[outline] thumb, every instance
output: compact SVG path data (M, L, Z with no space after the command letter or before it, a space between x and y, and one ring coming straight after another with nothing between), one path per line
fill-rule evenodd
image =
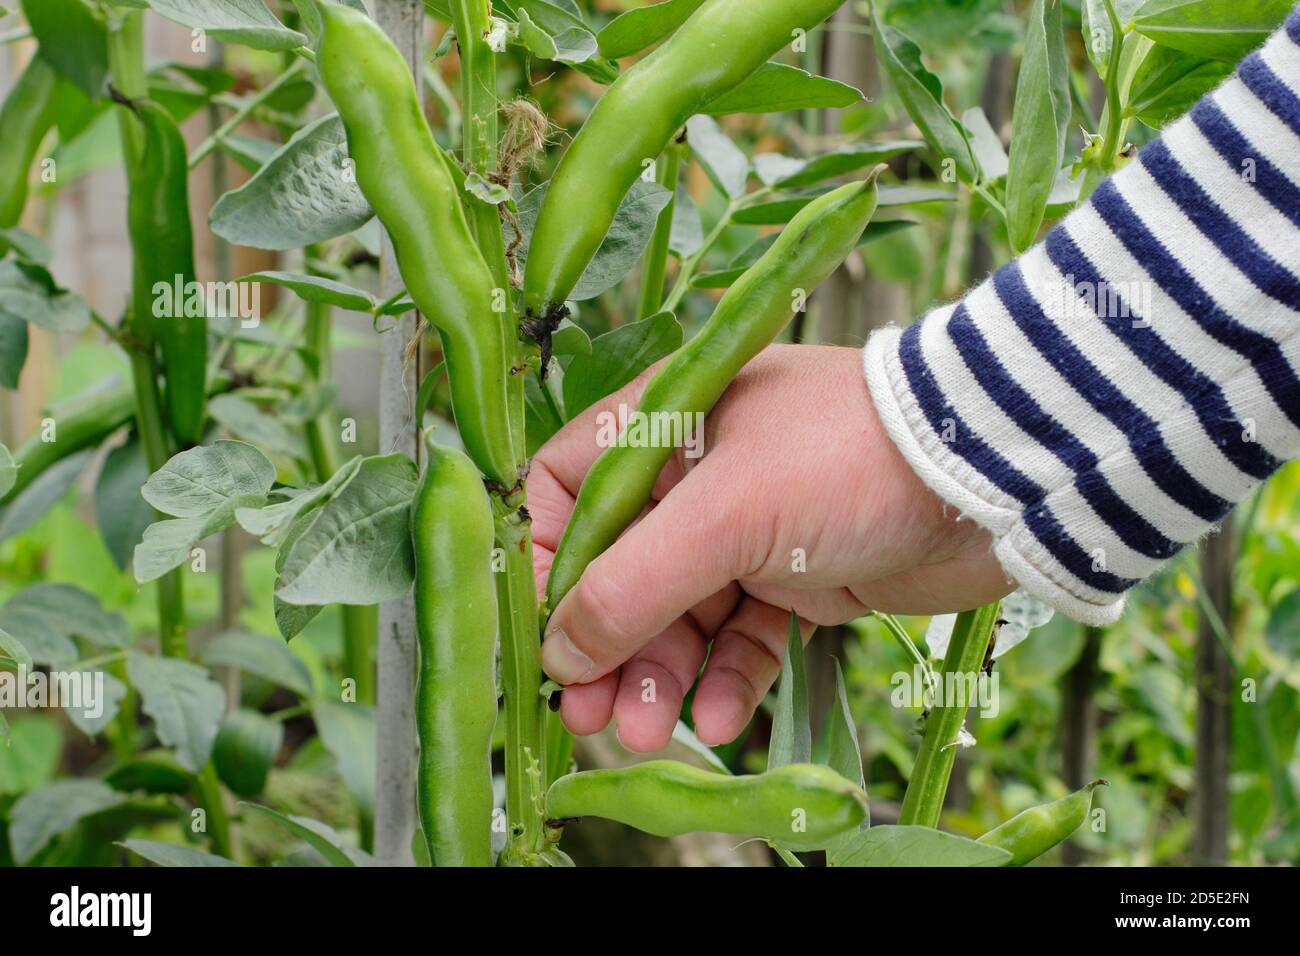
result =
M686 611L742 575L741 523L729 520L731 506L724 482L710 480L712 471L707 460L696 467L655 506L588 567L574 587L559 604L548 623L541 652L543 668L555 680L563 684L591 682L618 667Z

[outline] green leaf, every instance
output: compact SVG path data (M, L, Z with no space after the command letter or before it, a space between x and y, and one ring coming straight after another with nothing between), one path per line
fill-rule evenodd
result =
M593 346L590 338L582 328L566 318L562 320L559 326L552 336L552 355L559 356L591 355Z
M621 326L592 340L591 355L576 355L565 370L563 392L565 413L571 418L628 383L657 360L676 350L682 343L682 329L671 312L661 312L646 319Z
M109 69L106 25L92 5L84 0L23 0L23 8L32 31L39 43L39 54L59 72L73 83L88 97L93 99L105 96Z
M308 453L305 440L301 430L291 427L275 414L264 411L261 407L237 392L215 396L209 401L207 410L213 419L238 438L266 449L270 452L296 459L305 459Z
M108 454L97 478L94 493L95 514L101 537L115 564L121 569L127 568L134 548L156 516L154 510L140 493L150 474L147 458L142 444L134 433L126 442L113 448Z
M1079 658L1086 636L1083 626L1061 615L1055 615L1034 639L1017 645L999 660L998 670L1011 686L1030 689L1055 686Z
M403 454L364 458L356 474L321 509L309 529L291 544L275 594L285 602L302 605L345 604L375 604L404 595L415 580L409 526L410 505L418 483L418 472L413 462Z
M64 706L64 712L70 722L91 739L103 732L117 716L122 701L128 693L127 685L107 671L75 671L83 681L94 681L99 689L99 697L92 703L84 698L79 706Z
M227 714L221 725L213 745L212 760L220 778L232 792L241 797L251 797L264 791L270 769L274 764L284 738L283 724L256 711L239 708Z
M192 550L204 540L235 524L235 514L238 508L258 506L265 501L265 496L249 496L230 500L202 517L172 519L155 522L148 527L133 553L133 572L137 582L143 584L157 579L184 564L190 558Z
M234 667L285 688L305 699L311 696L311 680L309 672L302 660L281 641L270 636L246 631L226 631L212 638L202 650L202 660L211 667L220 666Z
M769 747L767 769L811 761L811 732L808 691L805 668L804 647L797 615L791 612L786 652L782 661Z
M864 791L866 786L861 753L854 716L849 706L842 668L835 659L836 696L831 706L827 724L827 751L825 764ZM837 836L827 848L827 865L838 865L839 858L851 845L853 833ZM869 810L868 815L859 826L859 831L866 830L870 825Z
M164 749L155 749L134 755L114 766L103 778L118 791L142 791L152 794L185 794L190 792L194 785L194 775L179 764L174 754Z
M1009 160L998 134L993 129L983 109L977 106L967 110L962 114L961 122L970 134L971 146L986 183L995 181L1006 176L1009 168Z
M212 445L187 450L174 456L146 482L142 489L143 497L160 512L180 518L204 517L236 498L267 495L275 479L275 468L265 456L252 445L237 441L219 440Z
M272 547L278 547L285 542L298 518L329 501L348 483L359 470L364 459L358 456L349 460L323 484L297 494L285 501L257 508L238 508L235 513L236 519L245 530L256 536L265 544Z
M674 728L672 736L673 741L685 747L703 759L708 768L731 776L731 771L713 749L704 744L698 737L693 730L679 719Z
M595 36L572 4L559 5L541 0L511 0L510 5L522 26L525 18L550 37L557 53L553 59L568 63L598 83L608 84L618 77L618 65L599 55Z
M702 246L704 237L702 224L698 208L683 184L678 188L673 210L669 247L671 252L682 259L692 255Z
M929 145L943 162L950 161L958 177L964 182L971 183L978 181L979 171L965 131L944 104L941 83L922 63L920 48L903 33L881 22L877 5L872 5L873 29L877 56L897 96Z
M353 175L343 124L335 112L300 129L247 183L223 195L212 208L209 221L213 232L233 244L272 250L286 250L325 241L353 232L367 223L374 215Z
M569 27L554 35L535 23L525 9L518 10L519 39L532 54L543 59L574 65L583 64L597 55L598 47L595 36L585 29Z
M49 246L40 238L18 227L0 229L0 247L7 245L20 257L38 265L48 266L52 258L53 253Z
M55 719L42 715L30 715L14 721L6 740L0 740L0 797L18 795L41 788L51 780L58 769L63 749L63 736Z
M243 276L236 282L266 282L288 288L305 302L327 304L354 311L370 312L380 303L369 293L325 277L276 271L264 271Z
M46 468L20 492L0 509L0 542L29 529L68 493L74 484L95 450L91 448L71 455Z
M1132 15L1133 29L1159 44L1208 58L1235 62L1260 45L1283 21L1292 8L1292 0L1147 0Z
M254 137L238 135L231 135L221 140L220 147L243 168L252 174L261 170L282 147L281 143Z
M734 198L744 193L750 167L749 159L722 131L715 120L708 116L698 114L687 120L687 140L692 152L715 185L724 196Z
M277 627L285 641L290 640L303 630L323 609L321 605L300 607L285 602L276 595L273 595L273 611ZM312 526L320 513L318 508L299 517L292 523L283 543L276 555L275 566L277 588L283 581L282 575L285 563L295 544Z
M1162 128L1185 113L1204 95L1216 87L1233 72L1232 63L1200 57L1167 47L1156 45L1151 48L1138 67L1133 77L1125 110L1125 116L1133 116L1156 129Z
M1071 109L1060 0L1033 0L1017 84L1007 179L1007 220L1009 236L1014 252L1022 252L1032 245L1037 236L1057 172L1064 160L1066 129Z
M768 113L807 109L836 109L849 107L864 100L862 92L852 86L781 63L768 61L747 77L741 84L708 103L701 112L715 116L737 113Z
M4 630L0 628L0 653L15 663L18 668L29 671L33 668L32 657L24 645L16 638Z
M262 50L278 51L291 50L309 43L308 36L286 27L271 14L262 0L150 0L152 8L161 15L188 27L201 30L214 39Z
M105 611L98 597L76 586L64 583L38 582L12 596L0 612L0 623L21 639L38 631L69 638L77 636L103 647L118 648L128 645L131 639L128 623L121 615Z
M26 320L0 312L0 387L17 389L22 370L28 353L29 341Z
M84 818L124 804L129 799L98 779L79 778L59 780L26 792L14 804L9 814L9 838L14 859L21 864L27 863L51 840L69 830Z
M90 322L91 315L89 308L81 297L60 287L43 266L23 260L8 259L0 263L0 315L28 321L57 334L74 334L83 331Z
M476 172L472 172L465 179L464 190L482 201L491 205L500 205L510 201L511 195L507 188L499 183L491 182Z
M1274 604L1265 627L1265 638L1268 644L1274 651L1288 660L1293 661L1300 657L1300 587L1289 592Z
M834 865L852 867L993 867L1006 865L1013 855L1003 849L923 826L877 826L850 836Z
M238 864L228 859L205 852L189 846L144 839L129 839L120 843L124 848L159 866L188 868L197 867L238 867Z
M773 182L774 188L788 189L801 188L849 173L867 166L873 165L901 153L923 147L924 143L913 140L903 140L875 143L862 143L846 146L832 152L820 155L801 163L797 171L792 169Z
M638 263L653 234L659 213L666 206L671 194L656 183L637 180L624 198L606 235L570 296L572 300L580 301L594 298L620 282ZM532 232L549 183L528 191L519 201L517 217L523 238L517 251L521 270L526 262ZM508 245L513 239L513 233L506 233L505 240Z
M323 745L336 760L338 771L349 791L367 816L373 813L376 769L375 758L375 727L373 710L366 705L325 700L313 704L312 714Z
M154 719L158 739L165 745L174 749L178 760L186 769L196 772L207 763L225 709L225 691L209 677L206 669L188 661L129 652L126 659L130 681L140 695L142 711Z
M662 2L633 8L614 18L598 34L599 49L603 56L614 59L632 55L656 43L677 29L703 4L704 0L668 0Z
M244 807L270 817L295 836L302 840L318 852L333 867L352 867L356 865L350 856L342 847L338 834L325 824L306 817L282 814L268 807L251 803L240 803Z
M8 448L0 443L0 501L4 498L16 483L18 468Z

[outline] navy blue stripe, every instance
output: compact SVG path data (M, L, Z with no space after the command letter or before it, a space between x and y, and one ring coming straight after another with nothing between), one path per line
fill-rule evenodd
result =
M1286 31L1291 40L1298 45L1300 45L1300 9L1295 9L1287 18L1285 22Z
M987 394L1020 428L1050 451L1075 473L1074 486L1107 526L1130 548L1146 557L1163 560L1175 554L1180 546L1163 535L1127 504L1113 489L1103 474L1096 470L1098 463L1097 455L1051 416L1006 371L973 322L963 303L958 306L948 326L949 333L966 365Z
M1255 52L1242 61L1236 74L1253 94L1298 135L1300 135L1300 99L1286 84L1282 83L1264 61L1259 53Z
M1024 513L1025 524L1036 538L1046 546L1056 560L1077 578L1095 589L1119 594L1140 583L1140 579L1126 579L1104 570L1093 570L1093 558L1068 535L1046 505L1040 504L1026 509Z
M1292 423L1300 428L1300 382L1275 340L1237 322L1213 300L1149 231L1131 209L1110 180L1105 180L1098 188L1090 201L1114 234L1157 284L1209 335L1249 360L1275 402Z
M965 424L943 394L924 359L919 341L921 322L916 322L906 329L900 339L900 358L910 388L933 430L942 436L951 426L957 436L951 444L953 450L1002 491L1023 504L1039 501L1046 495L1043 489L1012 465Z
M1073 284L1087 284L1099 298L1104 287L1116 308L1114 316L1101 316L1115 336L1149 369L1184 398L1194 411L1205 433L1237 468L1251 477L1262 480L1281 467L1282 461L1269 454L1259 442L1244 440L1245 425L1236 418L1219 386L1170 347L1148 324L1141 322L1142 316L1111 286L1107 286L1090 260L1082 253L1063 227L1050 231L1046 241L1046 250L1052 262Z
M1139 160L1161 187L1205 237L1209 239L1238 270L1245 275L1263 292L1278 301L1293 308L1300 306L1300 279L1278 263L1204 192L1201 186L1178 163L1163 140L1155 140L1140 151Z
M994 285L1007 310L1029 340L1069 384L1125 435L1137 461L1154 483L1171 498L1207 522L1216 521L1231 508L1231 503L1207 490L1187 472L1165 445L1156 423L1132 402L1071 343L1045 314L1025 285L1018 261L1014 260L994 274Z
M1254 177L1251 183L1257 192L1276 209L1288 217L1294 225L1300 226L1300 189L1267 159L1259 155L1257 150L1244 138L1210 97L1203 97L1190 112L1193 121L1200 131L1236 174L1240 175L1250 163L1254 165Z

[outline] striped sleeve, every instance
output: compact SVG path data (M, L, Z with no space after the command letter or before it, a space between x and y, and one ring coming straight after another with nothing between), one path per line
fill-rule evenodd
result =
M925 482L947 502L991 531L1002 567L1019 585L1079 621L1101 625L1119 618L1125 592L1211 528L1286 460L1300 456L1300 17L1299 8L1267 43L1241 63L1234 76L1151 143L1036 245L958 301L934 310L906 329L886 328L873 334L864 352L865 375L876 407L891 438Z

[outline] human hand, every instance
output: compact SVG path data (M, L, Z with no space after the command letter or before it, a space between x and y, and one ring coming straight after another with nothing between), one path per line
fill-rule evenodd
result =
M651 503L638 521L590 565L550 618L541 652L549 676L565 685L560 714L573 733L593 734L614 718L622 745L634 751L660 750L669 742L685 693L698 680L692 711L696 733L708 745L731 741L742 731L779 673L792 609L799 616L806 640L814 625L839 625L872 610L925 615L981 606L1013 590L992 552L990 536L971 521L957 521L902 458L878 420L863 378L858 349L773 345L746 366L705 421L702 457L690 461L679 448L658 478ZM648 373L567 423L534 457L529 485L539 591L543 585L582 480L598 455L598 413L636 406Z

